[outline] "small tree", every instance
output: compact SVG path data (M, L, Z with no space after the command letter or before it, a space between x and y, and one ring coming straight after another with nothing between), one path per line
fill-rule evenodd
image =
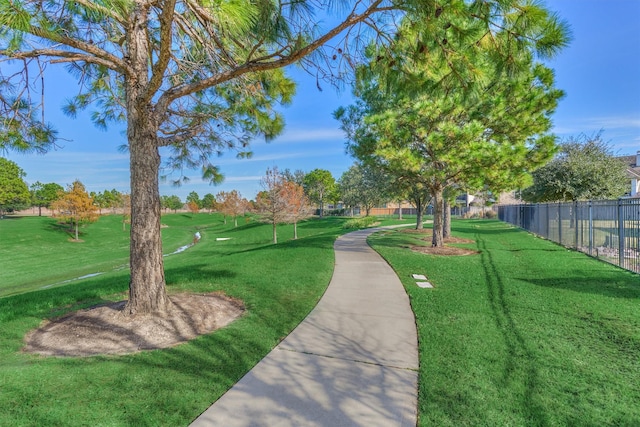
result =
M187 203L187 207L192 214L196 214L199 213L200 208L197 202L196 202L192 200Z
M390 194L390 182L387 174L380 168L375 168L363 163L356 163L347 170L341 177L338 184L341 191L343 202L350 206L362 206L365 210L365 215L368 216L372 208L384 201L386 197Z
M233 190L229 192L220 191L216 196L219 210L225 216L224 221L226 225L226 216L228 215L234 217L234 226L237 227L237 217L240 215L244 215L248 208L248 201L242 197L240 193L236 190Z
M206 193L202 200L202 208L207 209L210 214L216 207L216 200L214 195L210 193Z
M258 194L256 199L257 209L260 214L262 221L272 224L273 236L273 243L277 245L277 224L287 222L287 200L284 191L285 180L276 167L272 169L267 169L265 176L261 179L261 186L265 189Z
M23 179L26 175L24 171L15 163L4 158L0 158L0 219L7 212L18 210L28 207L30 196L29 189L26 183Z
M199 197L198 193L194 191L193 191L188 194L186 201L187 205L194 204L198 207L198 209L202 207L202 202Z
M59 197L60 192L64 191L63 187L56 183L43 184L38 181L31 185L30 189L32 206L38 207L39 212L39 216L42 216L42 207L49 208L54 201Z
M75 240L79 241L78 232L80 223L95 222L98 218L97 210L99 209L93 204L93 200L86 191L84 186L79 180L75 180L67 189L58 200L53 203L52 208L57 211L56 216L60 218L64 221L70 222L71 226L75 233Z
M173 210L175 214L175 212L183 207L183 203L177 195L173 195L169 196L163 196L162 199L162 207L166 209Z
M297 228L298 222L312 216L312 208L302 186L290 181L284 181L282 186L281 193L286 205L286 222L291 222L294 226L294 240L298 239Z
M322 217L324 210L324 203L331 198L332 193L336 191L337 186L335 180L330 171L322 169L315 169L307 174L304 179L304 189L310 200L319 205L319 216Z

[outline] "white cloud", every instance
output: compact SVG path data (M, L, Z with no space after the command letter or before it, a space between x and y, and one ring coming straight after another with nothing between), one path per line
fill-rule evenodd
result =
M341 129L322 128L317 129L297 129L285 130L284 134L275 140L279 142L304 142L330 140L338 140L343 141L345 137L344 133Z

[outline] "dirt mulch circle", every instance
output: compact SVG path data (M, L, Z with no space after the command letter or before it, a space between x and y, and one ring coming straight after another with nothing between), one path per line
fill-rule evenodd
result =
M176 294L169 296L175 307L167 313L141 316L127 316L122 313L126 300L71 313L57 319L43 322L41 326L27 334L23 351L48 356L62 356L81 357L99 355L121 355L147 350L166 348L188 341L198 336L212 332L227 325L239 317L246 311L242 302L217 292L206 294Z
M476 242L474 240L455 237L452 236L444 239L445 247L420 246L416 245L408 247L413 251L426 254L448 256L463 256L477 254L480 252L470 249L447 246L449 244L472 244ZM424 236L421 240L431 241L432 235L432 229L428 228L419 230L415 229L404 229L400 231L404 233L417 234Z
M468 249L449 246L440 247L422 246L411 246L410 249L415 252L426 254L434 255L449 256L463 256L477 254L480 252Z

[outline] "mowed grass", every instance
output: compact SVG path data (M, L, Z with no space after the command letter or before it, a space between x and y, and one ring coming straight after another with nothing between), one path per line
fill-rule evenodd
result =
M0 272L0 297L48 287L89 274L104 273L128 267L129 257L129 225L123 230L121 215L105 215L97 222L80 227L79 243L71 241L73 236L66 225L59 224L56 219L45 217L9 217L0 221L0 258L2 265ZM211 219L209 215L167 215L165 219L170 222L181 221L179 226L162 228L164 253L170 253L182 245L190 243L197 228Z
M292 226L278 227L279 245L271 245L271 228L267 225L241 221L238 228L223 224L221 216L202 214L193 216L177 214L163 216L163 245L167 254L190 242L196 229L202 233L201 243L185 251L164 258L168 292L207 292L220 291L245 301L247 314L222 330L169 349L143 352L125 356L103 356L84 358L52 358L26 354L21 351L25 334L46 319L83 307L127 298L128 269L117 269L93 278L74 281L64 285L0 298L0 426L186 426L236 382L298 324L319 300L332 275L334 258L333 241L342 231L343 219L310 220L298 225L299 240L292 241ZM2 220L0 247L2 251L1 288L6 289L13 280L32 286L95 272L95 267L106 268L127 263L119 218L102 217L98 223L87 226L82 237L85 243L71 243L57 232L46 217ZM217 237L231 238L216 242Z
M382 232L370 237L370 242L393 266L407 289L416 317L420 349L419 426L640 426L640 276L565 249L499 222L498 221L454 221L453 235L475 240L473 244L460 245L480 251L477 255L454 257L432 256L410 252L406 247L414 243L417 236L399 231ZM411 277L413 273L426 274L436 289L420 289Z

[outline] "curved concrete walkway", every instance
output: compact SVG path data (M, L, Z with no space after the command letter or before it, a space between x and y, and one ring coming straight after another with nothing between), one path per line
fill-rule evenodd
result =
M329 286L318 304L301 324L233 387L194 421L191 426L255 427L260 426L327 426L335 427L358 426L415 426L417 419L417 396L418 356L415 320L405 291L399 279L387 263L366 244L366 237L377 229L366 229L340 236L335 243L335 270Z

